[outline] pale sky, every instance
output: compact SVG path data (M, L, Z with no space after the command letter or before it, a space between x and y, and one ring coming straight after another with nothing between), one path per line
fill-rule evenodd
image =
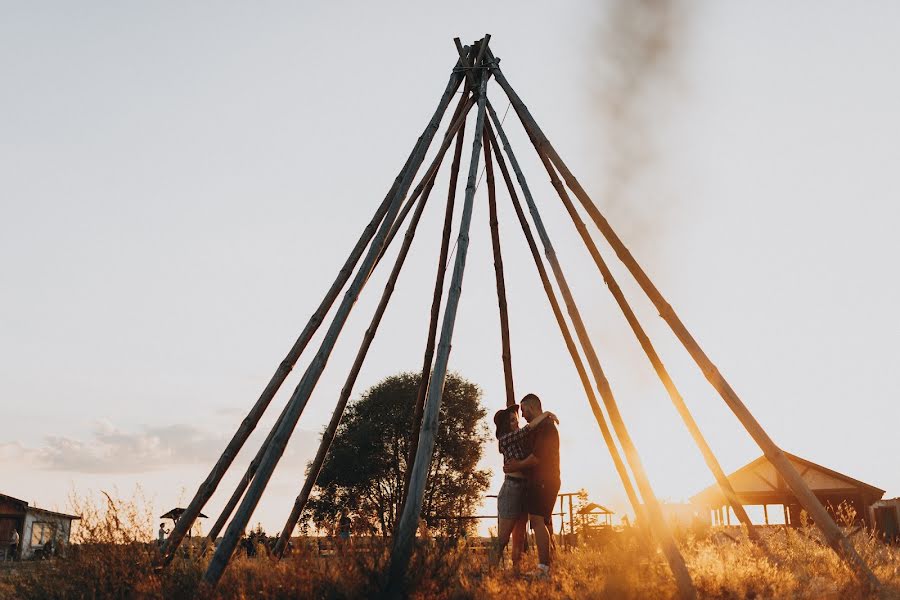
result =
M64 511L69 494L117 490L127 497L138 483L160 512L189 499L313 311L434 110L456 58L453 36L469 42L489 32L505 73L565 160L755 416L785 450L900 495L897 373L900 287L895 275L900 243L893 230L900 215L900 87L896 74L898 6L894 3L685 2L669 35L673 51L648 78L629 122L610 122L608 50L619 43L609 32L606 6L589 2L337 3L2 3L0 10L0 404L0 492ZM564 212L512 111L505 122L659 498L680 502L713 482ZM500 205L517 395L536 391L561 418L563 489L587 488L593 500L627 513L627 505L504 193ZM389 374L420 368L439 239L444 171L353 396ZM503 405L503 381L484 185L477 194L470 253L449 367L481 386L489 413ZM378 298L392 259L373 276L346 327L253 521L280 530ZM727 472L761 454L618 264L616 274ZM318 335L204 513L216 515L318 346ZM631 162L624 186L611 156L638 137L647 157ZM492 493L501 485L500 457L489 443L483 464L495 470ZM502 114L508 102L494 83L487 93Z

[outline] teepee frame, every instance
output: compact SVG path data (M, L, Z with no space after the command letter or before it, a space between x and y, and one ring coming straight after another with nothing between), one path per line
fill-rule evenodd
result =
M524 127L562 203L605 282L720 487L753 540L760 538L649 338L608 267L568 193L572 194L730 409L772 463L833 548L870 590L880 587L877 579L785 456L711 362L560 157L504 75L489 48L489 35L467 47L454 39L459 56L437 108L394 183L356 243L331 287L201 486L161 550L161 561L168 563L210 497L345 286L351 281L316 354L208 535L212 541L226 528L203 579L213 585L219 581L306 405L357 298L410 213L411 218L382 295L337 400L336 406L301 490L276 544L275 557L280 557L306 505L341 420L358 375L391 298L446 153L455 139L455 144L419 392L413 407L413 440L407 460L408 466L387 578L388 597L403 596L438 426L440 406L467 257L480 157L485 159L489 223L500 319L501 351L507 406L515 403L505 282L499 230L494 165L500 172L550 305L614 465L648 543L653 539L660 545L682 598L696 597L690 574L669 530L561 266L535 200L495 110L486 97L487 83L492 77L504 91ZM476 117L454 262L438 336L438 321L444 296L456 193L467 117L475 107ZM463 90L435 156L404 205L404 201L452 99L461 85ZM528 213L533 221L544 257L533 234ZM563 312L553 281L560 293L568 320ZM529 212L522 208L516 183Z

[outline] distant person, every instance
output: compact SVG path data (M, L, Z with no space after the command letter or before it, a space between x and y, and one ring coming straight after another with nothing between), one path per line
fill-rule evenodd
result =
M15 560L17 553L20 538L17 530L13 527L8 543L8 553L7 560Z
M164 544L167 538L167 532L164 523L160 523L158 534L158 545L161 546Z
M352 522L350 518L346 513L343 512L339 520L338 531L338 538L344 542L348 542L350 540L352 532Z
M432 539L427 523L424 519L420 517L418 522L417 533L418 538L425 543L431 543Z
M527 474L519 470L508 470L504 467L505 475L504 482L498 495L498 545L492 562L499 565L506 547L512 537L512 560L514 568L518 569L524 548L527 513L525 502L527 483ZM536 416L531 422L520 429L518 415L519 406L513 405L497 412L494 417L499 449L504 458L505 465L526 459L533 454L533 443L532 434L544 419L557 420L556 416L551 413L544 413Z
M548 577L550 573L551 555L551 533L547 525L557 499L560 486L559 447L559 434L553 419L545 419L537 425L538 418L544 414L539 397L534 394L527 394L520 403L523 416L530 426L535 425L531 435L532 453L524 459L508 461L504 464L504 473L524 472L528 475L524 504L535 538L538 551L539 564L534 576L541 577Z

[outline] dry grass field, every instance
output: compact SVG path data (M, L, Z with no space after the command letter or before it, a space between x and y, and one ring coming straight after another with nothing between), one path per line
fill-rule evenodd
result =
M28 562L0 568L0 598L33 599L170 598L357 598L378 596L388 551L377 546L366 552L346 547L329 556L301 551L277 563L266 557L262 549L258 557L236 556L216 590L206 589L200 584L208 557L181 555L166 571L154 571L155 545L146 541L153 524L150 511L139 512L137 503L108 500L106 511L85 503L78 507L85 521L66 557L37 563ZM420 548L415 558L411 585L413 598L540 598L547 600L570 598L669 598L676 591L662 555L648 555L633 536L626 533L602 545L559 553L551 580L535 580L513 573L509 566L490 570L485 554L461 542ZM811 526L794 529L774 528L766 532L764 548L714 530L700 533L682 532L678 538L699 593L703 598L866 598L848 571ZM888 546L861 530L851 533L854 544L885 586L883 598L900 598L900 547Z

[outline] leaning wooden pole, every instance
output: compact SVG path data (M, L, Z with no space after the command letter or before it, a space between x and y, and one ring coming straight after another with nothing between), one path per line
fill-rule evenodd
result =
M379 254L412 180L413 174L424 160L426 151L453 96L461 83L462 75L454 71L442 96L438 107L416 146L418 150L409 168L404 173L386 216L373 240L363 261L334 316L320 347L288 402L289 407L284 419L279 425L248 489L211 561L204 577L206 583L214 585L218 582L276 466L282 455L295 426L313 390L319 379L339 335Z
M287 405L286 405L266 439L260 447L256 455L247 467L246 471L208 534L208 541L214 543L220 531L224 527L253 478L273 436L287 412ZM458 121L459 116L464 109L467 113L475 103L473 99L462 96L455 110L451 122L451 126L459 121L460 127L464 127L465 119ZM413 205L419 199L426 182L431 180L426 176L413 192L404 207L405 209ZM391 231L393 231L405 221L408 211L402 209L393 223ZM385 251L392 240L389 233L376 264L383 257ZM434 160L429 168L429 174L435 166L438 160Z
M505 282L500 240L498 216L493 166L491 158L491 148L490 137L485 137L484 142L485 172L488 193L489 215L489 224L491 235L492 248L501 332L501 356L504 375L506 398L506 406L513 406L516 402L511 361L511 347Z
M530 137L550 158L568 186L579 200L618 257L627 268L697 364L707 379L717 391L788 485L800 504L807 512L822 532L829 545L839 554L856 574L860 582L872 589L880 589L880 583L780 448L775 443L704 352L677 315L634 258L550 143L525 105L510 85L495 62L491 67L494 77L506 93Z
M411 209L414 203L414 199L410 198L404 206L397 220L389 233L385 247L389 246L391 242L396 235L400 227L400 223L405 216ZM458 67L467 77L469 72L465 69L471 60L470 53L475 51L471 46L460 47L461 65ZM476 90L468 83L463 92L463 97L467 97L470 93L474 94ZM462 107L462 102L457 107L451 122L455 121ZM384 249L376 262L377 265L383 257Z
M431 462L439 421L439 413L444 383L447 370L452 338L461 291L469 242L469 233L472 217L478 165L481 148L486 99L485 95L487 78L482 72L480 77L477 118L457 245L457 251L432 375L430 379L419 443L414 463L410 486L393 546L387 581L388 597L400 598L404 595L407 571L420 515L427 475ZM491 36L486 36L481 42L481 47L475 65L479 66Z
M755 541L760 541L759 532L752 522L682 397L645 331L636 316L594 242L548 157L539 146L535 147L553 185L556 190L577 230L592 257L606 284L670 397L671 401L682 419L726 499L732 507L740 522L746 526L749 538Z
M385 216L402 178L402 174L407 171L416 153L415 148L371 220L365 228L328 291L254 405L246 416L205 480L200 486L185 511L176 523L161 550L164 563L170 562L184 537L209 499L264 413L330 309Z
M606 445L630 503L641 525L647 522L642 505L606 420L595 394L587 372L570 331L548 275L528 221L520 202L507 166L498 146L492 128L486 122L486 133L493 149L499 167L505 181L508 192L537 269L541 282L567 348L569 352ZM524 176L516 174L520 181L524 181ZM518 170L518 163L513 163L514 168Z
M402 514L403 502L407 495L414 461L416 455L425 402L433 360L440 310L449 251L459 170L464 143L465 123L464 123L458 134L451 168L449 186L434 288L426 344L420 378L420 382L414 407L410 432L410 443L407 455L403 489L396 515Z
M682 598L695 598L696 592L682 555L678 549L662 514L661 509L643 467L640 457L621 416L616 401L575 302L531 193L526 191L527 185L523 176L519 182L544 248L545 254L553 272L579 340L585 353L589 367L596 383L611 423L624 451L626 459L634 476L644 502L651 530L659 542L672 571ZM521 173L497 115L489 105L491 118L517 176Z
M307 502L320 472L329 449L334 439L352 390L393 293L396 283L409 252L420 219L434 185L440 162L437 169L429 170L427 182L418 200L402 244L376 310L365 333L363 340L343 386L333 415L324 433L316 455L308 471L304 485L296 500L274 549L274 554L280 558ZM452 129L461 127L461 122L451 124ZM439 153L438 157L442 160L444 153ZM466 115L459 117L464 120ZM466 107L472 107L470 102Z

